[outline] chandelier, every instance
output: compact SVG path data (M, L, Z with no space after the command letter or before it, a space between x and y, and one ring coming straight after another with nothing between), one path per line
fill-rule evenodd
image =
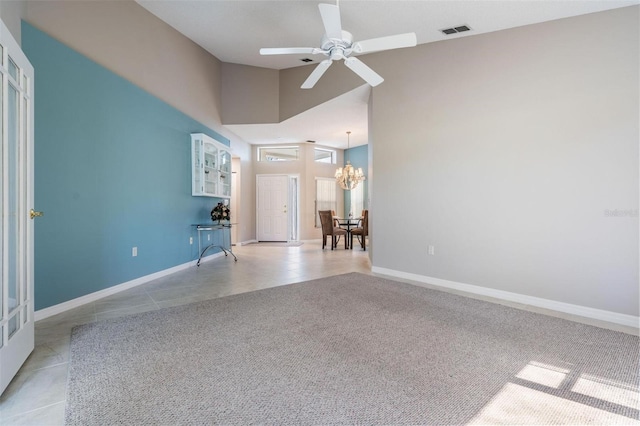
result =
M362 168L355 169L350 163L347 159L345 166L337 169L335 176L337 182L343 190L351 190L357 187L360 182L365 180L365 177L363 173ZM348 146L347 150L349 149L350 137L350 131L347 131L348 139Z

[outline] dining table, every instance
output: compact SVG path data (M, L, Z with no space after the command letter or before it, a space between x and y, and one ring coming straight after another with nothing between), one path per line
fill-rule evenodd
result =
M338 224L338 226L346 230L348 235L346 236L348 245L350 241L350 237L351 229L357 227L359 223L362 219L361 217L349 217L345 218L337 216L333 216L334 222Z

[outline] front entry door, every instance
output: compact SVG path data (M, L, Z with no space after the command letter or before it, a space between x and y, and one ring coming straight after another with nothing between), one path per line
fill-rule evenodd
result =
M258 241L288 241L288 211L287 207L288 199L288 187L289 177L285 175L259 175L257 178L257 237Z
M38 212L29 211L33 206L33 68L5 25L0 20L0 72L2 81L0 89L0 136L1 142L0 168L2 172L0 186L1 204L0 251L1 262L0 277L1 282L0 305L0 394L4 391L34 347L33 245L33 218Z

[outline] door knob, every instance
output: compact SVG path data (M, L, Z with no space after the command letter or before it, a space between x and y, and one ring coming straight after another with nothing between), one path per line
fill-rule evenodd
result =
M36 217L42 217L44 214L44 212L34 211L36 210L32 209L30 211L30 218L33 219Z

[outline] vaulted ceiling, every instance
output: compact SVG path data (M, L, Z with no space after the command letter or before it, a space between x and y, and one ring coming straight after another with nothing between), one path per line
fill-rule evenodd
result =
M276 69L283 69L306 65L301 59L310 58L315 64L326 57L319 55L295 55L261 56L258 50L263 47L319 47L324 30L318 7L319 3L337 4L335 1L299 0L259 0L255 1L235 0L183 0L179 1L135 0L142 6L224 62ZM518 0L507 1L449 0L338 0L343 29L352 32L355 41L415 31L419 44L469 36L639 4L639 0L572 0L540 1ZM333 126L354 132L355 144L366 143L366 98L363 102L363 90L360 89L279 124L227 126L250 143L288 143L310 139L326 140L325 130L336 133L335 128L328 129L316 123L329 123ZM445 35L441 30L467 24L471 31ZM346 148L346 138L330 143L336 147ZM333 117L330 122L325 119L327 115ZM314 134L307 131L314 126ZM366 55L360 59L366 62ZM306 129L303 135L299 129Z

